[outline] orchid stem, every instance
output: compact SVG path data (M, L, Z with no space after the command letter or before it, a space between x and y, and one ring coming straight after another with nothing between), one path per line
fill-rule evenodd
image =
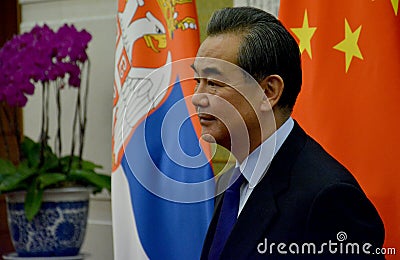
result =
M61 86L60 80L58 80L56 86L56 96L57 114L57 123L58 125L56 141L57 146L58 156L60 159L62 150L61 130L61 88L60 90Z
M68 165L68 173L71 168L71 166L75 151L75 131L78 118L79 109L78 111L78 109L80 101L79 96L77 93L77 98L76 103L74 116L73 120L72 133L71 150L70 157Z
M82 161L83 151L84 145L85 133L87 122L88 99L89 83L89 78L90 78L88 74L90 70L90 61L89 58L85 64L83 64L82 72L85 72L85 85L84 83L85 90L83 98L84 99L83 104L84 104L83 111L83 122L81 122L81 138L80 149L79 154L80 162Z
M10 159L9 143L8 142L4 126L3 121L3 117L0 113L0 129L3 141L2 143L3 143L5 150L6 154L6 158L9 159ZM5 108L6 110L4 103L2 105L2 110L5 115L4 117L4 121L8 121L9 122L7 119L6 113Z
M13 120L15 132L16 137L17 149L17 155L18 161L21 161L22 158L21 157L20 146L21 148L21 132L19 126L18 113L18 109L19 108L15 107L13 109Z

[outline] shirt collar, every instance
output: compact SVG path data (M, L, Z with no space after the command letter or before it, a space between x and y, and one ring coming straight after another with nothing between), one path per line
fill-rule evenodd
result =
M254 188L261 179L266 172L273 158L276 154L288 136L293 128L294 124L293 118L289 117L282 126L278 129L269 137L247 157L240 165L236 161L236 167L239 166L242 173L248 182L250 188Z

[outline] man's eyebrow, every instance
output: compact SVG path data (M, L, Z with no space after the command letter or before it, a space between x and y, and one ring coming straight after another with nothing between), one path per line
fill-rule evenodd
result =
M194 64L191 64L190 67L195 71L193 72L197 73L197 69L195 68Z
M222 72L216 68L212 67L207 67L203 69L202 72L205 76L212 75L222 75Z
M207 67L203 69L202 68L201 73L204 75L202 76L217 75L222 75L222 72L216 68L212 67ZM195 73L199 74L199 73L195 66L193 65L195 64L191 64L190 66L194 71Z

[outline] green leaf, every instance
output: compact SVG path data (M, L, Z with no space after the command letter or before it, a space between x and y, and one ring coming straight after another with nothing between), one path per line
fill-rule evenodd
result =
M35 142L31 139L30 138L25 136L23 141L21 145L21 149L23 154L31 167L36 167L39 165L40 161L40 144Z
M93 185L96 187L100 188L104 188L110 191L111 191L111 176L95 173L97 172L86 170L82 170L75 169L71 170L68 176L69 180L74 181L75 181L88 185Z
M39 188L36 181L34 181L29 187L26 195L24 207L25 211L25 214L28 221L31 221L34 217L39 211L42 203L43 193L43 189Z
M57 173L48 173L44 174L41 174L37 179L40 188L43 189L49 186L66 180L66 176L65 174Z
M16 171L16 166L14 166L12 162L8 160L0 159L0 175L7 175L14 174Z
M40 169L41 172L47 172L49 171L58 169L59 165L59 160L55 154L51 152L47 151L45 151L43 164Z
M17 169L10 161L2 159L0 159L0 183L7 177L16 173Z
M24 139L21 145L21 149L24 156L32 168L37 167L40 165L42 170L45 172L51 169L56 169L59 165L57 155L52 151L51 147L45 144L43 148L43 161L41 165L40 164L41 144L32 140L28 137L24 137Z
M101 169L103 168L103 166L96 164L90 161L84 160L83 159L81 163L82 165L82 169L90 170Z
M27 162L22 162L17 168L15 173L4 178L0 183L0 192L9 191L15 190L22 185L24 181L33 175L36 174L36 171L32 169L27 166Z
M69 165L69 164L71 160L70 170L73 169L81 169L85 170L94 171L95 169L99 169L103 168L102 166L94 163L90 161L84 160L81 161L81 164L79 164L79 157L77 156L66 156L62 158L61 157L60 161L63 167L63 171L66 172L70 169L68 169Z

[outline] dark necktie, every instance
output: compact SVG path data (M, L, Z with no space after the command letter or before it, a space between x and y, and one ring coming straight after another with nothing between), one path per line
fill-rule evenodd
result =
M209 255L210 260L218 259L234 225L237 219L239 206L240 196L240 188L245 179L241 173L238 166L234 171L232 175L231 182L234 182L225 192L221 208L220 215L218 220L214 237L210 250Z

